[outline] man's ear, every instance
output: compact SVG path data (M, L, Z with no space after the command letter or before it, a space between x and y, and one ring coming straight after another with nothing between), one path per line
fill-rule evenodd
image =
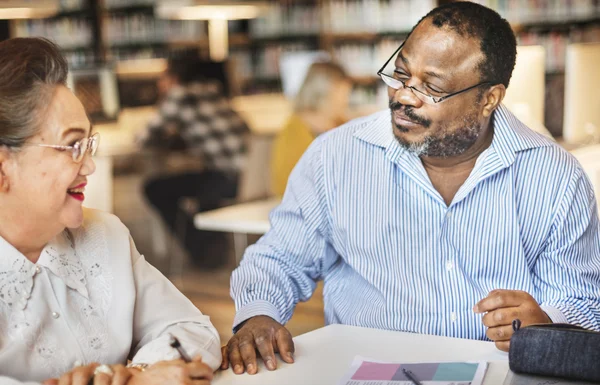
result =
M505 96L506 90L505 86L502 84L496 84L489 89L486 93L484 97L483 114L486 118L490 117L495 109L499 106Z
M8 171L11 167L10 163L12 159L12 154L9 148L5 146L0 146L0 193L4 193L9 191L10 187L10 182L8 174Z

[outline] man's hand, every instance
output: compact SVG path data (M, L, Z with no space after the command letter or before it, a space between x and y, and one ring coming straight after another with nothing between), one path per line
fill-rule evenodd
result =
M519 319L522 326L545 323L553 323L547 315L532 296L526 292L513 290L494 290L489 293L487 297L481 300L475 305L473 309L475 313L486 313L483 317L483 323L488 329L486 333L487 337L494 341L497 348L504 351L509 351L510 339L513 333L512 322L515 319Z
M257 373L257 359L256 350L260 354L268 370L275 370L277 367L277 361L274 354L278 352L284 361L288 363L293 363L294 344L291 335L287 329L271 318L267 316L256 316L246 321L243 325L230 340L227 345L222 348L223 358L221 369L227 369L231 363L234 373L241 374L247 371L249 375Z

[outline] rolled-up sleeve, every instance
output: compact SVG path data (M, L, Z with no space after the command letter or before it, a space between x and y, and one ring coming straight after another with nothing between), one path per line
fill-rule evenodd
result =
M131 240L131 248L136 289L136 298L133 331L132 362L150 364L163 360L170 360L180 358L178 354L169 344L169 334L176 336L180 341L184 349L192 356L201 355L204 362L214 370L218 368L221 362L220 339L208 316L204 315L164 276L140 255Z
M542 298L541 307L554 322L565 322L600 331L600 228L597 211L597 204L591 184L580 167L572 176L555 215L550 236L545 249L534 267L534 277Z
M321 137L312 144L292 172L281 205L274 209L270 215L271 229L258 242L247 249L240 265L233 273L231 279L231 295L234 300L237 312L234 321L234 329L245 320L258 315L268 315L283 324L290 320L297 302L308 300L314 292L317 280L322 276L327 260L337 259L337 255L328 241L331 229L325 190L326 180L324 171L322 153L323 141Z

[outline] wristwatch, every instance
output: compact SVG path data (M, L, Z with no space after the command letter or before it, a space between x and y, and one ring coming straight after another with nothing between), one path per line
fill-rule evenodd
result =
M132 368L137 369L142 372L145 371L149 364L143 363L131 363L126 366L128 368Z

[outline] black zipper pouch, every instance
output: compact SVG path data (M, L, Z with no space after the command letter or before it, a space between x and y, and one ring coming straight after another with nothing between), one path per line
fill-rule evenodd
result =
M575 325L565 324L538 324L521 328L521 323L518 319L512 323L514 333L510 340L509 357L509 365L511 370L516 373L531 374L540 376L559 377L567 379L600 382L600 332L590 331Z

